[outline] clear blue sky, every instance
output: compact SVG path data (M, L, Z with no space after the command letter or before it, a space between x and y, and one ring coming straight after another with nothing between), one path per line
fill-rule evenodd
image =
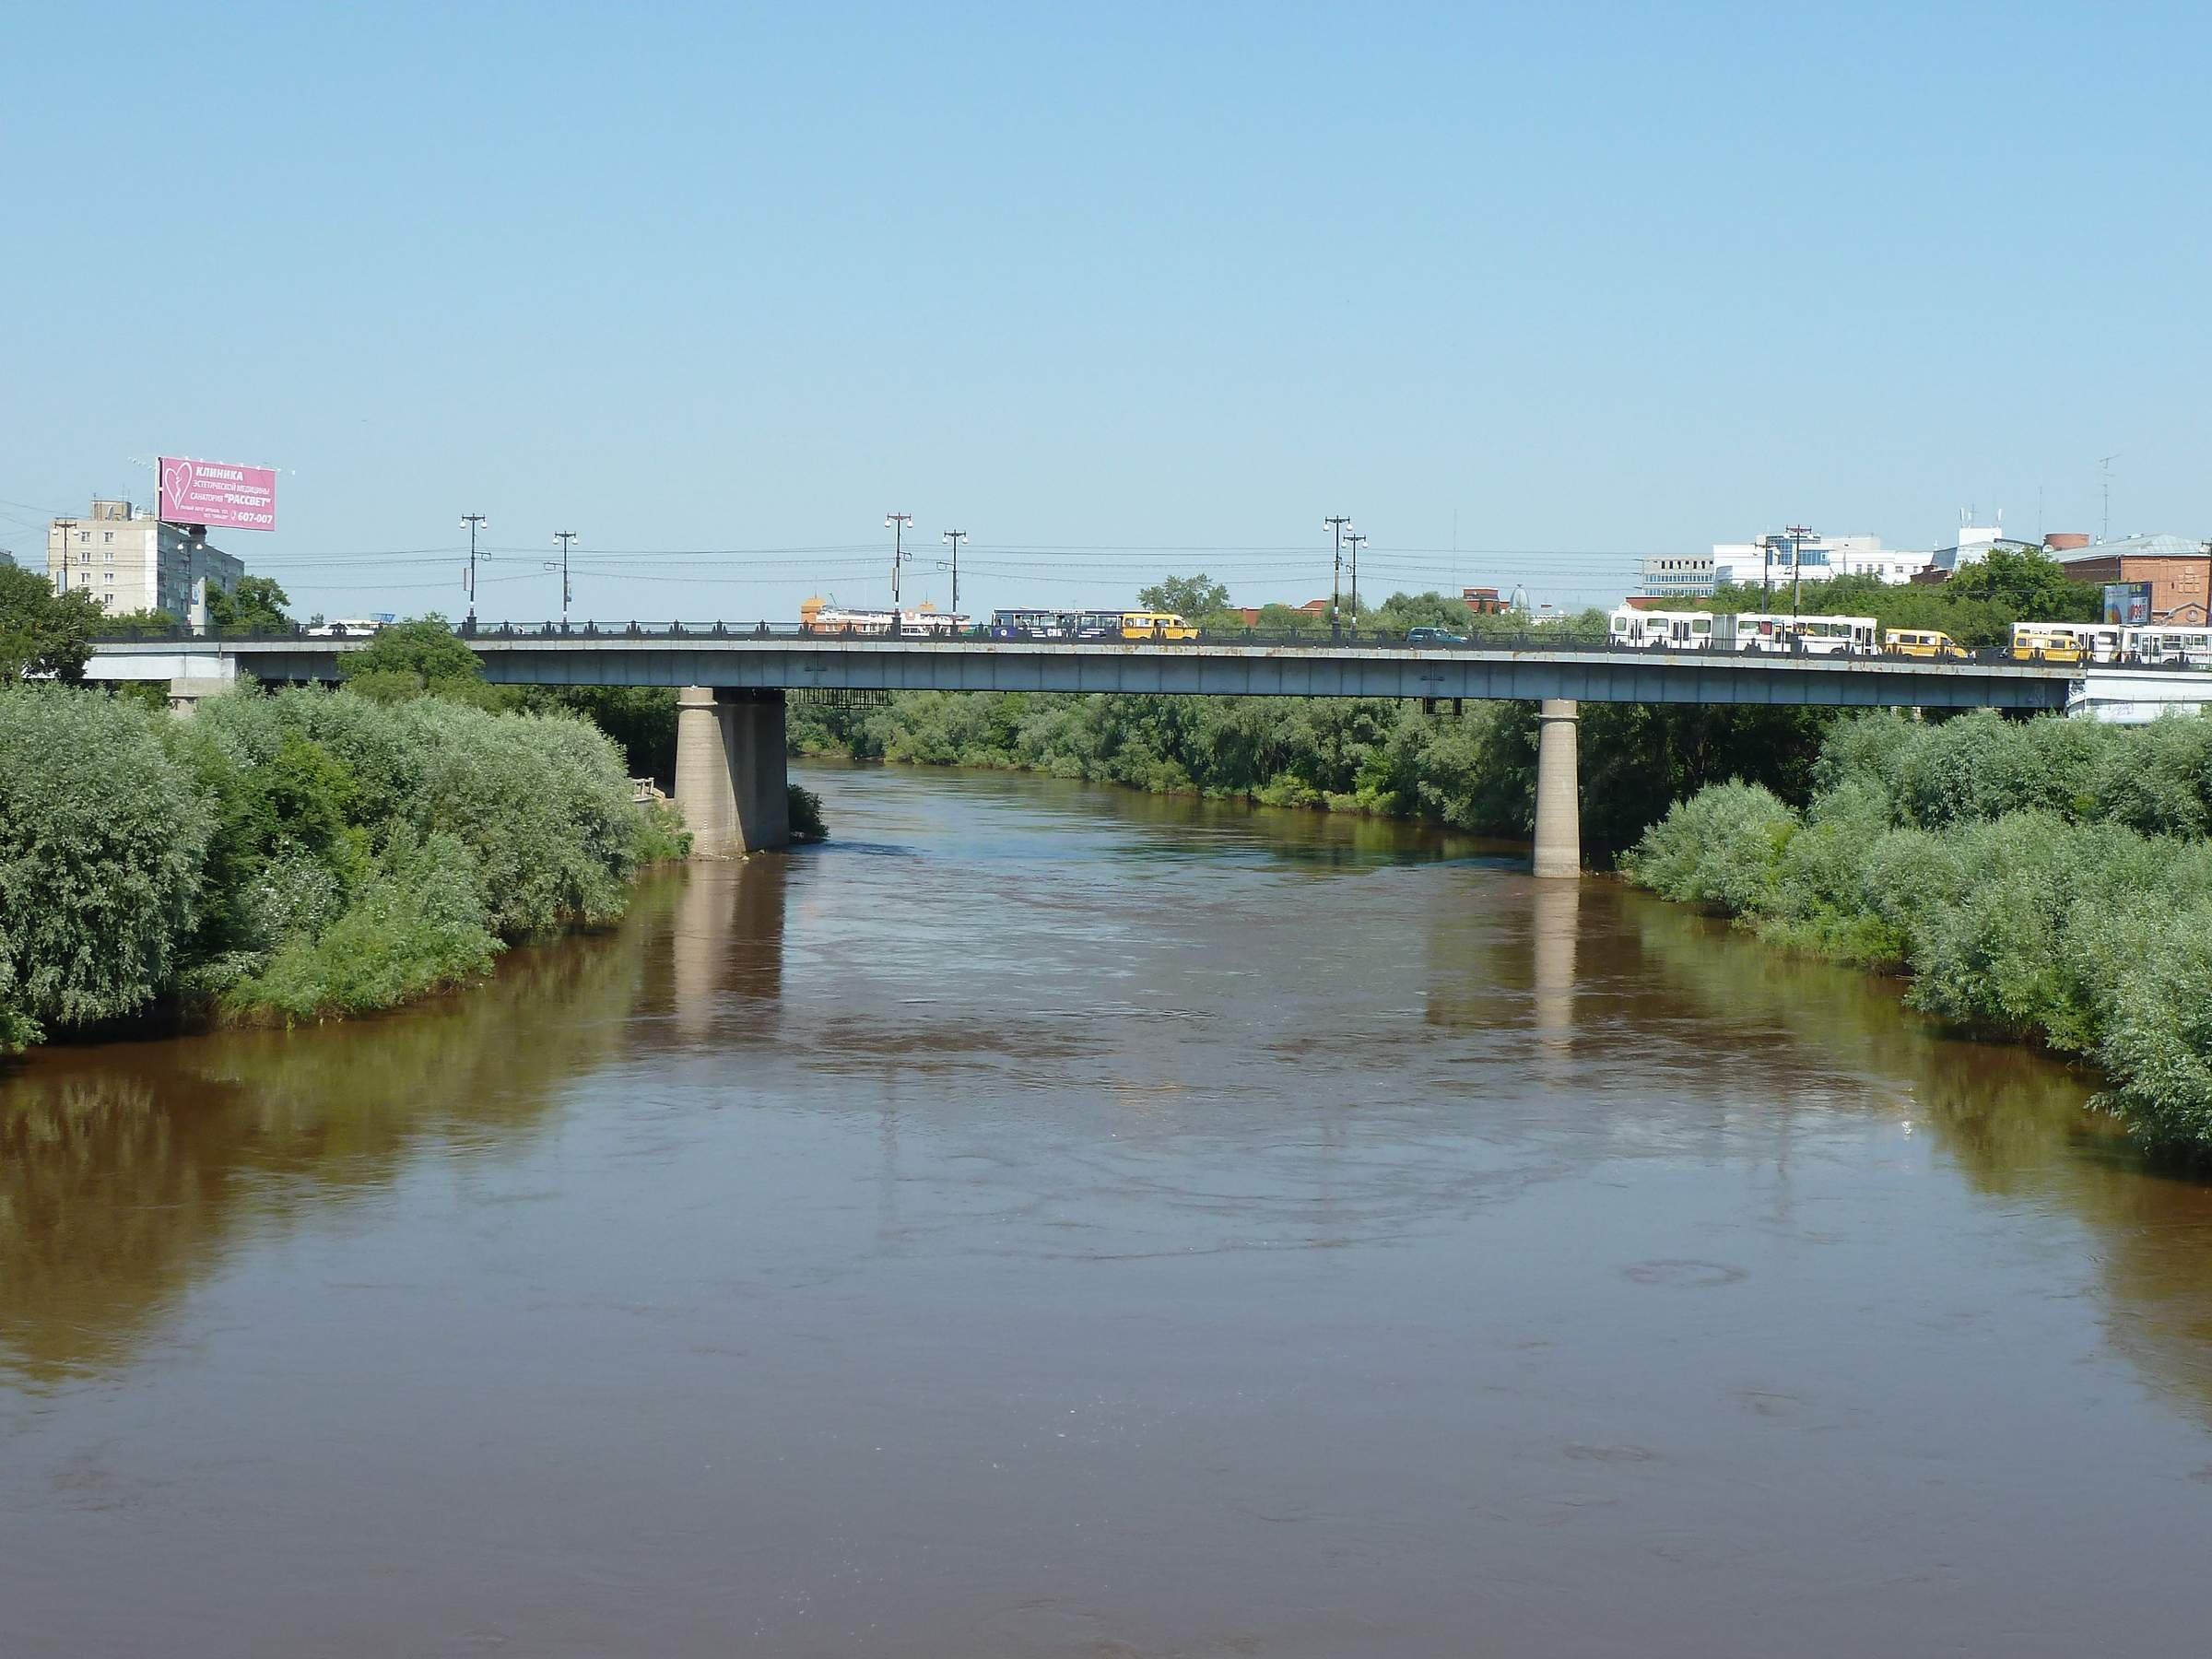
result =
M113 6L15 7L0 111L8 257L0 265L0 540L36 560L43 517L110 490L147 498L158 451L280 465L279 533L224 538L312 611L458 609L459 513L490 515L483 615L544 617L558 600L535 565L558 528L581 531L580 617L790 616L807 591L873 604L888 596L888 509L915 514L917 587L943 601L940 531L971 530L965 605L1121 600L1159 571L1211 569L1252 603L1326 591L1325 512L1347 512L1370 535L1367 589L1523 581L1541 598L1611 598L1639 551L1697 548L1797 522L1932 547L1970 503L2030 533L2099 527L2098 457L2113 453L2112 528L2212 535L2206 11L2199 6ZM714 559L610 551L782 549Z

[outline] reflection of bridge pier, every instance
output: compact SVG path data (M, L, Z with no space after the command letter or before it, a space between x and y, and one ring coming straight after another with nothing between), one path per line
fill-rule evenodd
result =
M693 864L684 874L684 888L674 907L672 954L674 1012L677 1028L689 1037L716 1032L734 998L755 1006L739 1009L747 1018L772 1016L780 1005L788 865L781 857Z
M1539 1041L1545 1048L1562 1049L1571 1043L1574 1021L1574 994L1582 892L1579 882L1544 882L1533 888L1530 912L1531 967L1534 1020Z

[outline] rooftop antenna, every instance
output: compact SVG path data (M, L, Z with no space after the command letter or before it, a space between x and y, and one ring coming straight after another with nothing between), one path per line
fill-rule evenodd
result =
M2119 453L2100 457L2098 464L2101 470L2102 516L2100 543L2110 541L2110 516L2111 465Z

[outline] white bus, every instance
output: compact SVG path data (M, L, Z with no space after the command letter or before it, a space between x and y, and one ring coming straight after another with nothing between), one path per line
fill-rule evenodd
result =
M2212 668L2212 628L2155 625L2127 627L2121 630L2120 660L2141 664Z
M1872 653L1879 649L1879 623L1872 617L1813 615L1802 616L1747 612L1718 615L1713 642L1715 649L1743 652L1788 653L1818 655Z
M1704 650L1712 646L1714 616L1712 612L1648 610L1624 606L1611 611L1609 640L1614 646L1634 649Z

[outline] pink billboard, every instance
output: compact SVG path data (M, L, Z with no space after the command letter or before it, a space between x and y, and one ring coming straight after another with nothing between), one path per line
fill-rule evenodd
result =
M217 527L270 531L275 527L275 473L273 469L167 457L159 459L160 483L159 516L164 521Z

